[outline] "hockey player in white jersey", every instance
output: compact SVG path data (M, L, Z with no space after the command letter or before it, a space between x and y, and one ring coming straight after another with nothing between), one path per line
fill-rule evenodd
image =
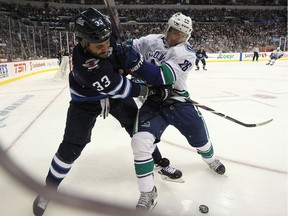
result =
M271 53L269 62L267 63L266 64L266 65L270 65L272 66L275 62L276 60L281 58L284 54L283 50L282 52L280 48L281 47L277 47L277 49L276 49Z
M143 63L129 69L132 75L142 79L147 83L156 83L164 85L173 83L173 88L171 94L164 102L155 103L150 95L139 110L139 116L137 120L137 129L131 141L134 157L135 170L140 193L140 197L136 207L137 211L145 212L154 207L157 194L157 190L154 183L153 172L154 167L152 154L153 149L168 125L172 125L180 131L186 138L189 144L196 149L198 153L211 169L221 176L225 173L225 166L216 158L212 144L209 139L207 129L203 117L197 108L191 101L186 83L188 73L192 70L196 58L195 53L188 41L192 32L192 22L191 18L178 12L169 19L167 28L165 34L154 34L132 40L133 48L128 46L128 52L139 52L139 59L143 58ZM159 66L159 70L152 73L146 62L151 62Z

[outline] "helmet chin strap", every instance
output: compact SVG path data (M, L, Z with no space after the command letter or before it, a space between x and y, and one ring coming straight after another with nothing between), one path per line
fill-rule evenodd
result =
M166 48L170 48L170 46L166 39L167 38L167 34L164 39L163 37L164 48L165 47Z
M168 43L167 39L169 32L169 30L173 27L171 27L167 29L165 33L165 38L164 36L163 41L165 48L168 48L172 47L171 43L170 45L169 42ZM188 40L186 38L186 40L180 42L174 45L173 46L175 46ZM189 37L187 34L187 38Z
M81 46L85 49L83 50L87 50L88 46L89 46L89 42L88 42L85 40L81 40L80 42Z

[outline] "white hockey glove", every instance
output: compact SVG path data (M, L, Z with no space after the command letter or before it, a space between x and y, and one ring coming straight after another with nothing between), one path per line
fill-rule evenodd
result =
M110 109L110 107L109 98L104 98L106 99L102 99L100 100L101 108L102 108L100 116L103 117L104 120L107 116L108 117Z

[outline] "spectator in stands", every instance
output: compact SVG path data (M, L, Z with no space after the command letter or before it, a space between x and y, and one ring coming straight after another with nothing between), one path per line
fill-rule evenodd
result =
M207 52L250 52L253 48L250 43L273 45L276 40L287 35L287 9L278 9L264 10L250 9L227 9L224 7L221 9L197 9L188 7L179 11L191 16L195 22L193 38L188 41L196 48L205 43ZM60 41L58 36L60 31L69 31L73 30L71 26L72 18L79 13L79 8L65 8L65 4L61 4L61 9L49 3L49 10L43 13L43 7L38 7L32 4L24 4L10 3L6 2L0 2L0 8L5 14L9 14L9 17L2 14L0 16L0 28L9 30L10 39L4 31L0 32L0 38L5 38L5 44L12 44L11 48L5 47L5 54L10 53L12 60L20 59L27 55L31 58L36 58L40 56L47 57L51 57L49 53L55 53ZM136 38L149 34L164 31L165 23L171 15L171 9L166 9L154 7L142 8L144 9L126 8L119 9L119 15L132 21L137 21L138 23L133 25L129 24L124 25L125 32L129 33L129 37ZM230 25L231 20L226 17L233 17L233 25ZM28 26L30 23L37 23L38 26ZM92 0L86 0L84 4L89 4ZM165 4L172 3L176 1L165 1ZM25 20L25 25L17 20ZM152 2L156 4L162 0ZM39 46L36 51L34 45ZM97 2L104 4L102 0ZM241 3L236 0L236 4ZM100 10L104 12L105 8ZM21 39L18 38L21 33ZM244 24L242 20L246 20ZM201 21L201 25L197 24ZM77 0L72 1L77 3ZM93 4L97 3L94 0ZM9 18L10 22L6 21ZM61 1L65 3L66 0ZM262 3L257 2L258 5ZM24 49L21 48L23 44Z

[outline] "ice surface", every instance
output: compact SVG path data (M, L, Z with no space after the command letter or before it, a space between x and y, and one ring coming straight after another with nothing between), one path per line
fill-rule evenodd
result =
M288 61L278 61L272 66L266 66L265 62L207 63L207 71L192 71L187 82L192 99L216 110L246 123L256 123L273 118L272 122L264 126L255 128L247 128L211 113L200 109L205 118L214 147L215 153L226 166L226 173L223 177L213 173L181 134L171 126L167 128L159 145L162 155L168 158L175 167L182 170L185 183L181 184L163 181L159 175L155 175L158 192L158 204L154 211L169 216L203 215L197 210L200 204L208 205L210 210L207 215L220 216L241 216L245 215L262 216L287 216L287 183L288 81ZM66 81L53 82L54 72L29 77L0 87L0 138L4 142L3 147L19 166L41 183L44 182L52 158L62 138L69 99L69 89ZM105 120L98 118L92 137L92 141L84 150L81 156L74 164L69 174L62 183L59 190L111 202L134 208L139 197L138 189L134 172L132 151L130 147L130 138L114 118L110 116ZM0 203L1 215L32 215L32 204L35 194L21 187L0 168L1 201ZM48 216L101 215L101 214L81 212L69 207L64 207L52 201L44 215Z

